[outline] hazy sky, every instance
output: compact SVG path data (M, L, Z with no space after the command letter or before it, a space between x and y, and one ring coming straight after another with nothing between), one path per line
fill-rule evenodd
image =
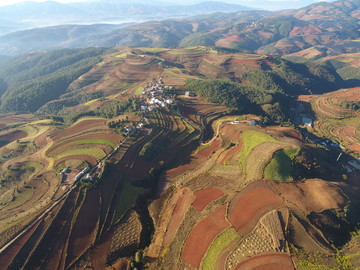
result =
M0 6L8 5L13 4L20 2L24 2L27 0L23 1L25 0L0 0ZM54 1L63 3L76 2L80 2L87 1L89 0L54 0ZM48 0L31 0L29 1L36 2L41 2L50 1Z
M267 9L277 9L296 8L308 5L316 2L323 1L331 2L335 0L161 0L159 1L168 2L182 4L186 4L202 2L207 1L219 1L238 4L245 6L254 7L259 7ZM0 6L8 5L20 2L24 2L24 0L0 0ZM95 1L100 1L98 0L55 0L53 1L64 3L74 2ZM132 2L144 2L153 3L158 1L152 1L136 0L119 0L115 2L131 3ZM44 2L49 0L31 0L29 1ZM115 0L108 0L113 1ZM101 1L107 1L103 0Z

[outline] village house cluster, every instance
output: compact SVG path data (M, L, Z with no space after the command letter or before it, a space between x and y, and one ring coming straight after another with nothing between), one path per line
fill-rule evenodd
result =
M167 107L173 104L173 99L169 97L165 94L165 90L172 90L174 86L168 86L163 84L163 78L161 77L156 78L158 79L153 79L151 82L146 85L145 89L142 93L142 97L145 99L145 103L141 106L141 110L144 111L152 111L157 110L157 109L162 107L163 108Z

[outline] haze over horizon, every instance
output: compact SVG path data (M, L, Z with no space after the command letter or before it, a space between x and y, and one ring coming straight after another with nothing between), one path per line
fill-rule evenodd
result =
M335 0L323 0L325 1L317 0L263 0L222 0L218 2L223 2L241 5L255 8L271 10L291 9L295 8L299 8L318 2L332 2ZM168 0L156 1L156 0L151 3L167 3L183 5L184 4L193 4L202 2L206 2L206 0ZM57 0L53 2L65 3L64 4L70 3L83 2L114 2L118 3L122 1L105 0ZM46 2L49 0L34 0L30 1L16 0L4 0L0 2L0 6L5 6L19 3L24 2ZM149 4L149 2L144 0L128 0L123 2L127 4L132 3L145 3Z

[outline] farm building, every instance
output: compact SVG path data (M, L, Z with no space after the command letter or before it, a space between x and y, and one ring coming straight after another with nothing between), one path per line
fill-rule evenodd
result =
M302 124L306 126L311 127L313 126L313 119L306 117L302 117L301 122Z

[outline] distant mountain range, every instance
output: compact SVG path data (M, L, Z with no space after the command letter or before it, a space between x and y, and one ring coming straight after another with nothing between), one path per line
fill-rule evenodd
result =
M120 1L111 1L83 2L64 4L53 1L41 2L33 2L29 1L0 7L0 35L17 30L21 30L29 28L49 26L65 24L82 24L111 23L115 24L132 21L133 22L141 22L151 20L161 20L169 18L182 17L188 17L201 14L206 14L216 12L234 12L244 10L249 10L250 8L239 5L219 2L205 2L185 5L160 3L157 1L131 4Z
M127 46L165 47L182 46L180 47L204 45L246 50L262 54L281 55L297 52L315 46L322 46L333 48L333 53L360 52L359 42L353 42L360 39L359 25L360 11L360 0L343 0L330 3L325 2L313 4L300 9L275 12L261 11L241 11L230 13L216 13L188 18L181 18L146 22L138 24L104 25L89 25L83 26L75 25L57 26L32 29L11 33L0 37L0 54L6 55L19 53L31 50L42 50L54 48L102 47ZM199 12L203 12L206 6L209 13L219 7L234 9L241 7L216 2L201 3L196 8ZM92 7L89 3L87 12L90 13L90 6L94 10L97 4L101 10L99 2ZM74 10L80 10L81 3L73 5ZM174 6L169 5L167 10L171 10ZM178 14L183 13L179 8ZM191 7L187 6L184 10Z

